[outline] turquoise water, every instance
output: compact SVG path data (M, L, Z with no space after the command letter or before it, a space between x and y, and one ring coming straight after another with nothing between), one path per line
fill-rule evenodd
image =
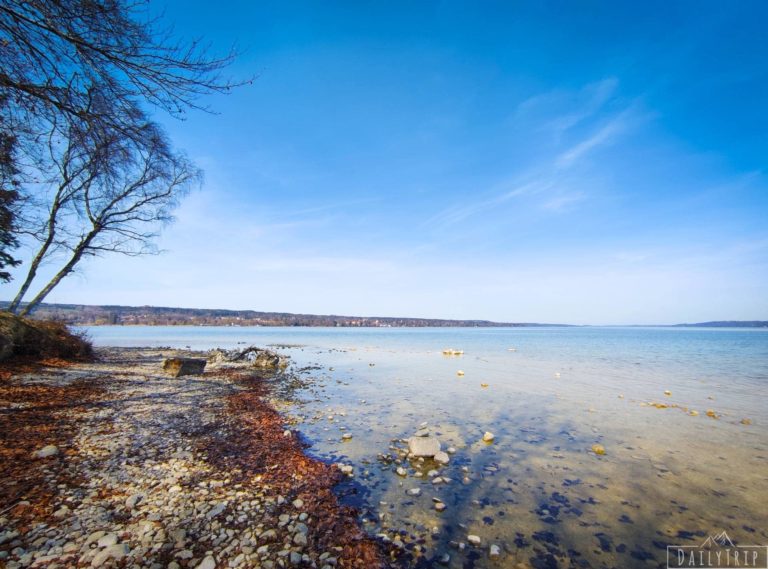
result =
M345 500L361 508L361 518L369 532L401 540L414 565L427 564L447 553L450 567L665 567L667 545L693 545L724 529L737 542L768 544L768 405L768 331L756 329L608 328L421 329L141 327L95 327L88 330L97 345L190 347L196 350L249 344L276 346L312 379L299 404L286 402L281 407L311 445L309 451L323 459L353 465L356 475L340 488ZM398 440L411 436L424 421L445 446L457 449L447 466L398 459L408 476L395 474ZM481 537L481 547L465 546L469 533ZM463 356L443 356L445 347L463 350ZM488 557L491 543L500 547L500 558ZM491 445L481 441L486 430L496 435ZM431 484L430 469L447 483ZM595 443L605 447L605 456L591 452ZM444 512L435 511L433 497L446 505ZM418 487L419 497L406 493Z

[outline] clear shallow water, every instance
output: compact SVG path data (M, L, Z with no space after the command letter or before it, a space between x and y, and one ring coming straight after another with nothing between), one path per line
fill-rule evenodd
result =
M751 329L594 328L422 329L138 327L97 327L88 329L97 345L190 347L194 349L277 344L299 367L312 366L313 387L302 394L302 405L286 404L284 409L311 444L310 452L324 459L353 464L356 477L341 488L346 500L361 507L367 530L403 540L417 559L451 554L450 566L613 567L654 567L666 565L666 544L700 544L708 534L726 530L736 543L768 545L768 331ZM396 476L394 466L378 460L379 454L395 454L392 441L410 436L424 420L446 446L457 448L449 465L438 470L451 481L434 486L425 474L438 465L404 462L408 477ZM459 550L450 542L466 542L468 533L481 536L482 547ZM490 543L500 546L502 558L493 562L487 555ZM461 357L442 356L443 348L464 349ZM607 454L598 457L590 450L593 444L603 444ZM493 445L481 442L485 430L495 433ZM448 505L444 512L434 510L433 497ZM341 442L345 431L354 435L351 441ZM405 493L420 487L420 497ZM710 409L720 418L705 416Z

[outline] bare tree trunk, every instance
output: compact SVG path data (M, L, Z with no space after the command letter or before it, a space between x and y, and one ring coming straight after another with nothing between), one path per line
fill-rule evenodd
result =
M49 249L53 241L55 234L55 213L52 212L49 220L48 229L48 235L45 241L38 251L31 263L27 275L16 296L9 306L8 310L13 313L16 313L20 304L32 283L37 273L38 268Z
M31 262L25 279L8 309L11 313L16 313L23 299L34 280L40 265L48 253L56 237L57 229L57 224L61 210L71 201L78 191L90 184L94 178L93 173L78 182L78 178L85 170L89 162L77 165L74 172L70 170L73 153L77 154L75 146L76 141L70 136L67 142L67 146L60 161L56 157L54 141L58 126L54 123L49 134L48 148L53 162L58 165L61 177L61 181L54 196L45 226L48 234Z
M99 231L95 226L80 242L74 250L69 260L55 276L49 282L19 313L20 316L26 316L38 306L58 283L70 273L72 272L75 266L80 260L85 252L93 240L97 235Z

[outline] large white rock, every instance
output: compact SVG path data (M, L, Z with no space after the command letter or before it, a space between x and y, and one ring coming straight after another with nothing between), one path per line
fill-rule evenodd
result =
M33 456L37 458L45 458L59 454L59 449L54 445L48 445L33 453Z
M440 464L447 464L450 462L450 458L448 454L445 452L439 452L434 455L434 460Z
M93 559L91 563L92 567L101 567L105 564L107 560L112 559L118 561L130 553L130 549L127 544L113 544L100 551Z
M408 439L408 445L410 454L417 457L433 457L441 451L441 443L436 437L430 436L425 437L412 437Z

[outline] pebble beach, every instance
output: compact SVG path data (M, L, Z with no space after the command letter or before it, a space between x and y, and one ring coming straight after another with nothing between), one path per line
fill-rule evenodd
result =
M274 371L256 371L246 364L208 365L204 374L172 378L162 372L163 359L173 356L201 355L184 351L144 349L101 349L96 363L41 366L4 373L0 387L0 565L10 569L25 567L134 567L138 568L305 567L385 567L385 551L359 530L353 511L339 505L331 489L343 475L338 467L306 457L300 441L268 403L272 383L281 382Z

